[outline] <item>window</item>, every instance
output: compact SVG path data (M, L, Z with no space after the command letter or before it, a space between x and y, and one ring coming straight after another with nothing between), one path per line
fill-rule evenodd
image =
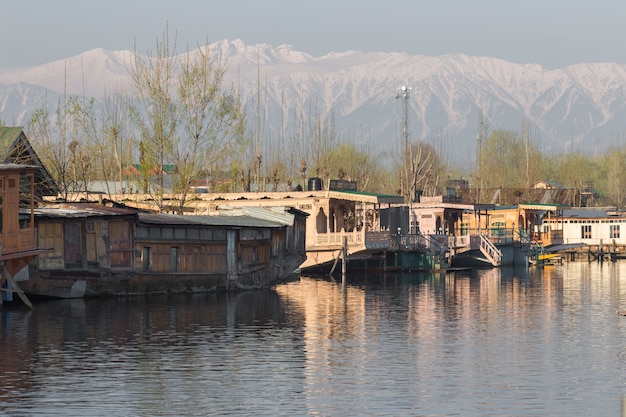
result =
M592 237L591 229L591 225L582 225L581 228L581 238L586 239L591 239Z
M173 272L178 272L179 265L178 260L178 248L176 247L171 247L170 250L170 271Z
M20 229L26 229L30 228L30 214L28 213L20 213L19 216L19 225Z
M150 262L151 264L150 255L150 247L143 247L142 254L142 268L145 272L146 271L150 270Z
M610 225L610 238L615 239L619 239L620 237L620 225Z

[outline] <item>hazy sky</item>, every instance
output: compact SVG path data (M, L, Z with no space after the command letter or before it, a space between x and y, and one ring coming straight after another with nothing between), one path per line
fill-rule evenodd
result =
M286 44L315 56L350 50L396 52L433 56L452 53L494 57L517 63L538 63L549 69L585 62L613 62L626 65L626 3L622 0L353 0L103 0L0 0L0 68L28 66L76 55L94 48L117 50L152 50L168 24L170 34L177 34L179 53L202 42L240 39L247 44L265 43L276 46Z

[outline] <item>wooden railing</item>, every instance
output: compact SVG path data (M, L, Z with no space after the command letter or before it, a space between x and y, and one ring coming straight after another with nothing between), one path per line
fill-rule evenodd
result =
M349 246L361 246L365 249L386 249L391 247L391 240L389 232L385 231L381 232L368 231L360 230L362 231L345 232L327 233L317 234L313 241L314 246L337 247L341 247L344 235L346 238Z

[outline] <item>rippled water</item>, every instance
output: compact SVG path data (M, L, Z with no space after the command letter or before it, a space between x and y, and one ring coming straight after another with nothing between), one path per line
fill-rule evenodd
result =
M626 262L610 263L573 263L541 270L497 269L436 275L348 277L350 283L344 291L341 284L307 277L271 290L232 294L39 302L33 312L19 305L0 309L0 415L17 416L405 416L622 416L626 389L626 317L615 315L616 308L626 308Z

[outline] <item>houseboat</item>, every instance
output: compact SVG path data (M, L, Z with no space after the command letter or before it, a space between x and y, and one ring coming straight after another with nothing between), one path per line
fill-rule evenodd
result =
M47 250L38 248L35 241L34 202L34 177L39 168L35 166L31 166L16 164L0 164L0 288L1 292L0 305L5 301L12 301L14 292L18 294L27 305L32 306L17 282L19 273L39 255L44 254Z
M25 292L35 295L62 298L93 297L102 296L213 291L270 287L287 279L306 260L305 243L306 214L294 208L274 208L271 212L261 213L249 212L229 215L183 216L150 213L110 203L103 205L88 203L65 203L34 209L38 244L51 250L29 265L28 275L20 284Z
M454 196L423 197L417 202L410 203L411 228L415 228L422 234L448 248L451 267L484 267L526 265L529 257L533 257L539 247L543 254L546 247L552 247L563 243L562 232L558 230L547 230L542 225L544 221L562 221L564 211L568 206L556 204L519 204L511 206L500 206L493 204L464 203Z
M563 244L556 248L568 259L573 260L577 258L602 261L607 257L614 260L626 257L626 233L622 233L622 229L626 229L626 213L614 207L576 207L564 211L562 219L557 220L545 218L542 223L542 230L548 233L561 235Z
M306 224L306 244L307 260L300 266L304 270L329 271L340 255L345 244L349 268L365 267L365 261L369 261L367 267L393 270L399 266L387 263L387 253L393 250L393 235L397 232L390 217L391 213L386 210L403 203L401 196L360 192L352 190L328 190L312 189L304 191L227 193L201 194L190 206L197 214L208 214L227 207L233 208L254 207L271 207L289 204L309 215Z

